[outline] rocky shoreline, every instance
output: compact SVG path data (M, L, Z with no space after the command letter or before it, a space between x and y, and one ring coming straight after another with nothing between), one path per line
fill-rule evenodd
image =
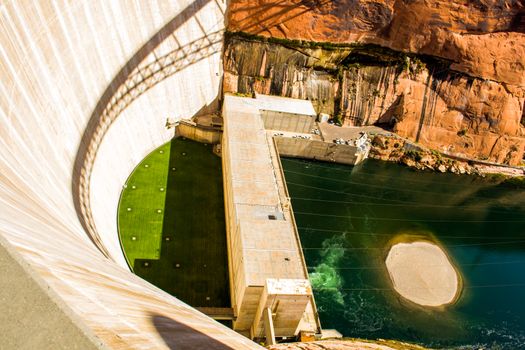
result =
M525 170L515 167L511 167L478 162L474 160L462 160L457 157L450 156L416 145L405 139L393 134L388 135L383 134L372 137L372 145L369 156L370 158L399 163L409 167L421 170L429 170L444 173L448 172L456 174L472 174L481 176L485 176L489 174L496 174L505 177L523 177L525 174Z
M284 343L266 347L270 350L425 350L426 348L413 344L398 341L378 339L374 341L361 339L346 338L339 340L325 340L312 342L294 343Z

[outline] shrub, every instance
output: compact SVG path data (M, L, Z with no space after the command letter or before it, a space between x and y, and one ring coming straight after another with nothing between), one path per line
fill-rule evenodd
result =
M457 135L461 137L466 135L467 131L467 129L462 129L458 131L457 134Z
M420 151L410 150L409 150L404 153L405 156L414 160L418 162L422 159L422 155Z

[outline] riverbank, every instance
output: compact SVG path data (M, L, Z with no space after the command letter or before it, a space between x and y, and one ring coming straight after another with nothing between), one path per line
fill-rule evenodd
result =
M513 167L480 161L467 159L452 155L448 155L416 145L405 139L391 133L385 132L386 133L375 134L372 138L372 144L369 157L375 159L399 163L409 167L421 170L429 170L444 173L449 172L457 174L473 174L481 176L492 175L496 174L505 177L523 177L525 174L525 169L517 167Z

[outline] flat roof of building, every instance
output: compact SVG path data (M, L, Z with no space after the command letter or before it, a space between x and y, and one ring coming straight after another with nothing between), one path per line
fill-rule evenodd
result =
M256 102L260 110L264 110L296 114L312 116L317 116L317 114L311 102L312 101L277 96L265 95L256 93Z
M224 104L224 117L225 134L229 147L223 157L227 157L231 171L230 178L232 191L231 198L241 236L246 285L264 285L267 278L307 278L302 263L299 246L295 238L294 227L289 213L283 210L283 200L287 200L279 170L275 168L271 136L268 136L261 118L257 99L225 95Z
M234 290L237 295L236 303L245 304L246 317L254 317L260 301L257 292L252 289L248 293L246 287L261 288L267 284L268 279L280 279L303 280L304 289L309 286L307 269L304 262L283 173L273 137L273 132L265 129L260 110L264 108L274 111L291 102L287 108L295 105L296 100L267 96L257 99L225 95L223 106L224 125L223 142L223 170L228 176L225 183L227 188L225 191L230 228L228 232L231 242L231 250ZM313 303L309 303L297 329L317 332L320 328ZM295 285L286 290L282 289L279 293L303 293L300 287L298 291L290 291ZM301 101L299 105L307 104L311 105L310 101ZM297 114L297 110L290 110L284 112Z

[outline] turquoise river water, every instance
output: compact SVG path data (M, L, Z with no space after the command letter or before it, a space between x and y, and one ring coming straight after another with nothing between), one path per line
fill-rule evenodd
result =
M525 191L517 186L478 177L415 171L392 163L369 160L356 167L291 159L282 159L286 179L323 328L334 328L349 337L396 339L436 348L457 349L525 349ZM403 299L393 289L384 262L385 257L392 242L408 238L434 241L444 247L451 260L460 273L463 285L462 293L456 303L442 308L423 308Z

